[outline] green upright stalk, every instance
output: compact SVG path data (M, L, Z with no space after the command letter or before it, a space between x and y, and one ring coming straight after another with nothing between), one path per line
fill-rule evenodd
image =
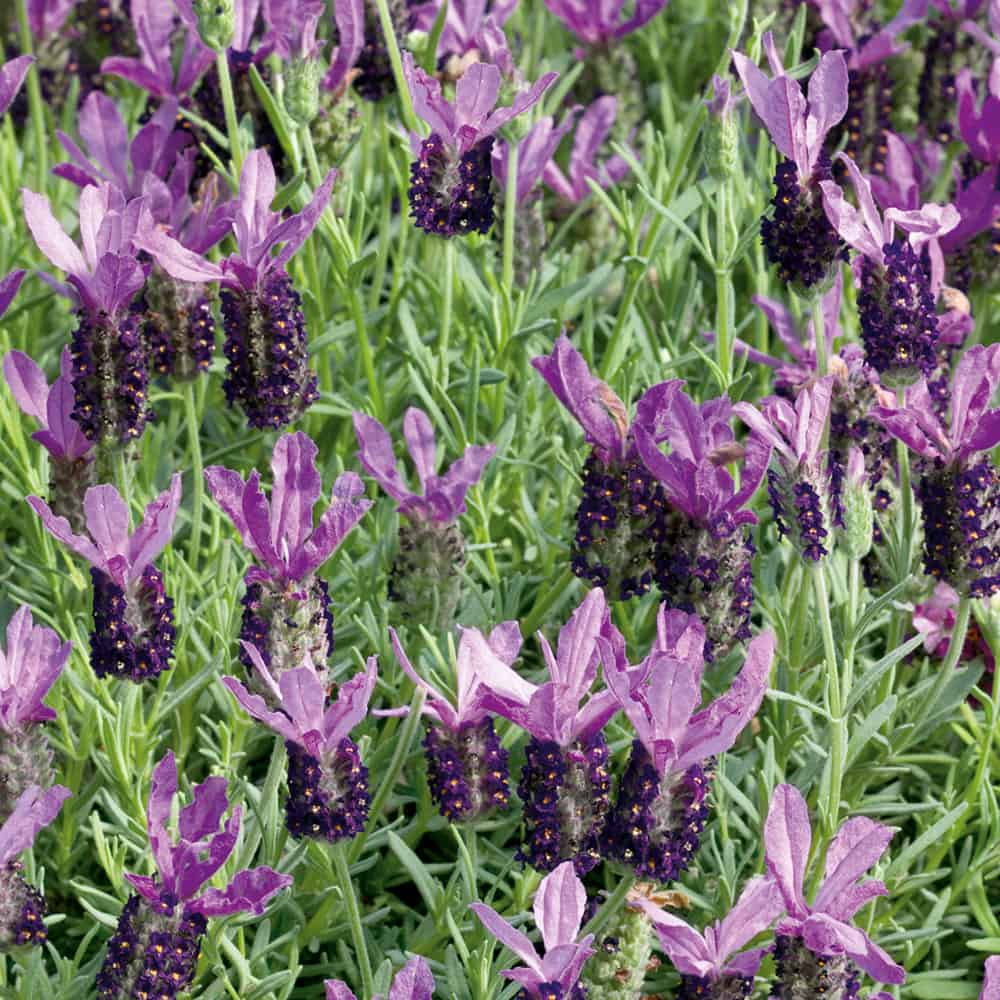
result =
M184 395L189 447L191 452L193 479L193 499L192 526L188 560L193 572L197 572L200 552L200 542L203 514L203 492L204 488L203 461L199 435L200 425L196 402L196 380L190 379L184 383Z
M509 290L513 290L514 276L514 250L517 203L517 186L519 149L517 143L508 143L508 156L506 186L506 195L504 212L503 253L503 285Z
M821 296L816 296L812 306L812 315L817 375L821 378L828 374L829 367L825 331L825 326Z
M233 90L226 49L216 52L216 65L219 79L228 139L230 148L230 153L234 168L235 178L238 184L243 162L243 154Z
M404 76L401 56L387 0L375 0L380 22L389 56L400 104L402 123L411 132L417 133L419 129L407 83Z
M30 115L36 150L36 191L45 194L48 171L48 140L42 95L40 86L39 67L36 61L30 68L26 83ZM32 36L27 13L27 0L14 0L17 8L21 53L32 54Z
M453 239L446 239L444 250L445 257L444 266L444 284L442 310L441 330L438 349L439 355L439 372L442 388L446 388L448 377L448 356L453 308L455 257L456 251Z
M916 717L918 721L923 721L931 710L952 677L957 666L967 637L972 605L971 598L963 594L960 599L955 621L950 638L947 653L937 678L930 693L923 703Z
M819 617L827 669L827 697L831 721L830 787L826 811L827 833L830 837L837 828L847 744L847 720L843 713L843 702L838 661L834 640L830 610L830 601L823 561L812 566L814 590Z
M374 990L374 979L355 888L350 873L345 844L336 844L331 848L337 877L348 912L348 920L357 961L360 969L364 994L365 998L372 997Z
M718 187L716 205L716 237L715 260L716 290L716 348L717 362L722 373L724 383L721 387L724 392L731 382L732 368L732 353L730 319L730 307L732 287L728 242L728 185L723 181Z

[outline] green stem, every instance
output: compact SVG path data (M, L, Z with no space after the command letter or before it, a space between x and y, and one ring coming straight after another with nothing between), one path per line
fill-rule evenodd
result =
M930 693L921 706L916 717L918 722L923 721L932 710L948 682L953 676L961 655L967 637L971 613L972 603L968 596L963 595L960 599L955 621L950 638L947 652L939 674Z
M439 370L442 389L447 391L448 373L448 356L453 308L455 259L456 249L454 239L447 239L445 243L444 282L441 328L439 344Z
M514 274L514 253L517 201L517 188L519 148L517 143L511 142L508 146L508 156L506 186L506 195L504 212L503 253L503 284L509 290L513 290Z
M617 887L607 898L590 921L581 930L580 937L590 934L598 935L615 915L637 881L633 875L622 875Z
M37 60L30 68L26 82L30 115L36 150L36 187L38 193L45 193L48 170L48 140L43 101L40 84L40 69ZM27 13L27 0L15 0L18 16L21 54L32 54L32 36Z
M311 184L316 189L322 184L323 174L321 170L309 126L303 126L300 130L299 136L306 155L306 160Z
M522 631L524 635L531 635L539 628L545 616L558 598L564 594L574 579L574 575L570 569L565 569L545 592L538 597L527 617L523 620Z
M730 325L731 279L728 244L728 187L726 183L721 183L716 193L716 248L715 252L716 264L715 268L716 282L716 346L717 362L724 378L721 388L724 392L731 382L732 364L731 331Z
M218 75L231 157L233 163L236 182L238 184L243 162L242 146L228 61L226 49L216 52L216 66Z
M382 420L386 419L379 380L376 375L373 355L360 294L357 289L352 287L348 292L352 316L355 326L362 364L368 384L372 408L377 419Z
M829 367L825 331L825 327L821 296L816 296L812 306L812 313L817 375L821 378L827 375Z
M131 473L128 460L128 445L115 445L113 453L114 477L117 482L117 487L120 494L125 503L126 508L131 518Z
M401 118L404 125L410 132L419 133L419 127L414 112L408 85L405 79L400 51L396 37L388 0L375 0L381 26L389 56L401 108Z
M367 942L362 924L358 901L353 881L350 874L346 844L335 844L332 849L334 864L337 877L348 912L348 920L356 957L361 973L364 996L368 998L372 997L374 990L374 982L371 963L367 947Z
M196 380L190 379L184 383L184 394L188 439L192 462L193 480L193 501L192 524L189 551L189 563L192 570L197 573L200 550L200 543L203 514L203 461L199 435L200 423L198 416L196 400Z
M860 560L852 559L849 564L848 581L847 632L849 638L845 657L842 688L842 695L845 702L849 696L853 683L853 669L857 642L857 638L854 634L857 625L861 595L861 567Z
M837 656L830 613L830 599L826 579L824 562L819 562L813 565L813 582L827 666L827 697L831 723L830 789L825 815L828 835L832 835L837 828L846 751L847 735L847 720L843 713L843 702Z

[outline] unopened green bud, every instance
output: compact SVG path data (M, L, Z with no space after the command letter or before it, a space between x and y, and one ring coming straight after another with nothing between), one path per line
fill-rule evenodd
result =
M597 944L597 952L588 962L581 980L586 988L588 1000L635 1000L640 996L652 950L652 930L650 921L642 912L626 906L610 924L606 936Z
M843 486L841 499L843 515L842 543L848 558L852 560L861 560L870 552L872 544L874 519L871 493L867 485L863 457L859 448L850 448L848 467Z
M193 8L198 24L199 35L204 44L215 51L222 51L230 47L235 31L235 23L234 0L194 0Z
M283 98L286 112L297 126L307 126L317 117L320 105L320 83L323 73L323 67L318 59L297 58L292 60L285 70L285 86Z
M734 113L729 81L717 75L713 77L714 97L704 102L711 114L704 135L704 150L706 165L712 176L721 181L729 179L736 172L739 162L739 144L740 138Z

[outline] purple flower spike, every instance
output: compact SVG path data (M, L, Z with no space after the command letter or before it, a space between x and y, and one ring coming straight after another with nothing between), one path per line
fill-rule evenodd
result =
M177 839L167 830L178 785L176 762L172 751L168 751L153 772L147 808L147 825L150 847L158 873L153 876L124 873L135 890L123 910L96 982L99 997L118 1000L147 993L153 997L166 980L177 991L184 991L194 979L202 939L209 918L247 912L261 915L272 898L294 880L265 866L238 871L226 887L198 891L226 862L237 845L242 810L237 806L220 831L219 826L229 805L226 779L214 776L193 787L191 804L180 809Z
M744 665L730 689L700 712L702 675L704 667L705 628L697 616L661 607L657 620L657 644L643 662L634 667L627 662L623 644L599 640L608 686L636 730L631 757L603 837L607 854L633 867L640 877L650 877L664 883L674 880L689 866L699 846L700 836L709 815L707 797L715 755L729 749L758 709L766 691L775 649L775 636L770 630L750 642Z
M69 238L53 214L47 197L22 189L26 222L40 250L54 265L67 273L69 286L55 285L77 303L77 326L71 345L75 405L72 416L90 441L121 444L139 438L151 413L148 406L148 354L140 330L140 318L128 307L145 282L145 272L137 257L138 249L133 241L146 205L142 197L129 201L108 183L83 188L79 198L79 218L83 253Z
M355 411L353 421L360 449L357 455L362 466L399 505L398 510L406 519L399 532L399 550L390 573L389 594L403 618L421 623L435 631L449 629L461 596L461 572L465 563L465 541L456 520L465 510L466 492L481 479L484 468L497 451L494 445L468 446L462 457L440 476L437 472L438 453L434 429L426 413L411 406L403 417L403 434L423 492L413 493L400 475L390 435L377 420Z
M593 101L577 122L567 176L551 158L543 170L545 183L559 197L572 204L577 204L592 194L591 180L604 189L620 182L629 174L630 167L622 157L615 154L598 163L598 155L612 131L618 111L618 103L615 97L608 94Z
M33 56L25 55L13 59L0 66L0 117L6 112L17 94L34 60Z
M768 872L779 888L788 915L778 923L775 957L780 992L810 996L823 990L834 996L840 990L857 992L862 971L878 982L902 984L906 972L863 931L850 922L855 913L874 898L888 894L884 883L874 880L858 882L863 873L883 855L893 835L893 829L863 817L850 819L842 825L828 848L823 879L812 905L805 899L804 886L812 835L807 805L798 790L789 785L779 785L774 792L764 830L765 855Z
M412 97L415 113L431 127L431 135L422 141L414 135L412 142L417 158L411 166L410 213L419 229L446 238L471 232L487 233L494 220L492 153L495 132L536 104L559 74L547 73L529 88L518 93L510 107L496 109L501 83L501 71L496 65L477 63L469 66L457 84L454 104L444 99L439 82L425 73L408 52L403 55L404 74Z
M428 728L424 743L431 794L444 817L453 822L478 819L494 808L506 809L509 798L509 753L500 746L488 708L491 681L501 686L520 680L511 669L519 653L522 641L517 622L511 621L500 624L487 636L475 628L462 628L456 660L456 698L454 703L415 671L393 628L390 633L397 660L404 671L428 696L422 712L434 721ZM377 714L406 715L410 709L404 707ZM524 682L523 692L530 697L529 686Z
M31 847L39 831L50 824L59 812L64 801L72 794L68 788L56 786L43 791L38 785L31 785L20 795L11 811L0 824L0 913L0 955L16 947L27 947L44 944L48 937L44 919L46 909L44 900L40 892L26 883L20 873L22 866L17 860L18 855Z
M259 473L255 469L246 481L235 471L212 465L204 472L210 492L236 528L256 562L247 569L241 639L256 646L269 670L279 679L285 671L297 667L308 653L325 679L326 664L333 649L333 621L327 584L316 573L373 504L360 498L364 488L356 473L344 473L334 482L329 505L314 528L313 512L322 492L322 483L316 463L317 446L305 433L299 432L281 437L275 445L271 463L273 485L269 502L262 492ZM241 658L256 692L270 698L268 688L257 686L252 661L241 651Z
M432 1000L435 984L431 969L423 957L414 957L407 962L394 978L386 1000ZM325 1000L357 1000L356 996L342 980L325 980ZM372 996L372 1000L384 1000L381 994Z
M768 949L762 947L740 952L751 940L767 929L784 910L782 899L776 885L768 879L758 877L750 880L729 913L700 933L678 917L662 909L649 899L640 899L635 903L651 920L659 938L661 946L681 975L681 988L678 997L701 997L705 1000L722 1000L729 997L750 996L754 978Z
M781 279L803 294L830 281L836 260L842 255L841 241L823 214L820 184L831 177L829 159L822 153L827 134L845 115L848 104L848 68L842 51L825 52L809 80L808 101L799 84L786 74L770 31L762 39L774 77L770 79L740 52L733 52L733 60L752 105L784 159L779 163L775 177L774 217L762 220L761 233L769 261L777 265Z
M489 690L484 700L485 707L511 721L530 734L518 792L523 802L528 843L520 850L520 858L542 871L552 871L562 860L571 860L582 875L598 864L600 837L609 803L610 777L607 767L608 748L601 730L619 708L613 694L608 689L590 693L597 675L598 639L618 639L602 590L596 588L589 593L560 632L557 655L539 632L539 641L550 679L538 686L526 681L498 658L481 682Z
M582 995L578 983L581 972L588 958L594 954L593 935L579 936L587 904L586 890L569 861L561 864L543 878L535 895L533 907L535 924L541 934L545 955L541 958L528 937L501 917L490 907L478 902L469 905L486 930L519 958L527 968L502 970L502 975L520 984L523 990L520 996L534 1000L573 1000Z
M308 655L302 665L274 679L255 646L244 645L261 679L272 696L269 701L248 691L236 678L225 676L222 681L246 711L285 739L288 756L288 798L286 802L286 825L293 836L325 839L331 842L356 836L364 827L369 809L368 772L349 733L365 718L376 679L376 659L368 658L366 669L340 686L337 699L326 708L327 692Z
M631 33L642 27L665 7L669 0L638 0L632 15L623 19L625 0L610 0L597 4L584 0L545 0L546 6L582 42L591 46L606 45Z
M50 484L50 502L55 513L68 519L73 530L77 532L84 530L83 493L95 482L94 447L72 418L75 402L72 381L72 362L69 348L64 348L60 359L61 374L49 387L44 374L31 358L19 351L10 351L3 359L3 373L11 392L22 411L36 421L41 428L31 436L49 452Z
M24 604L15 612L7 627L6 651L0 649L0 773L5 777L0 784L0 824L10 816L19 797L30 786L49 787L53 782L52 754L43 724L57 717L42 701L62 671L70 652L71 644L62 642L54 631L34 625L31 609Z
M115 676L138 682L155 678L168 667L175 641L173 602L165 593L162 575L152 563L170 541L181 497L181 475L173 474L170 487L147 505L141 524L130 535L128 507L111 484L88 488L83 502L87 534L74 534L66 517L57 517L46 503L34 495L27 500L51 535L90 563L94 592L93 601L94 629L90 638L91 664L98 677Z
M1000 499L1000 476L986 453L1000 441L1000 410L988 408L1000 381L1000 345L970 347L956 367L950 392L951 408L949 428L939 417L924 380L907 390L906 405L901 408L879 407L873 412L889 432L918 455L916 492L920 501L924 530L924 566L926 574L952 585L960 594L984 598L1000 591L1000 528L994 512Z

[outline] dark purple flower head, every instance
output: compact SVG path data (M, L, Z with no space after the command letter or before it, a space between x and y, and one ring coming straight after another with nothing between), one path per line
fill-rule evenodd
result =
M487 705L494 680L502 690L507 690L514 662L519 654L522 640L517 621L507 621L497 626L486 636L478 628L461 628L455 666L455 697L453 701L418 674L406 654L395 630L389 629L393 648L400 665L416 686L426 691L427 697L422 712L455 734L464 727L482 722L490 714ZM409 707L377 713L388 715L408 715Z
M660 778L672 772L679 773L733 747L734 741L756 713L766 691L775 649L775 635L770 631L760 634L749 645L743 667L729 690L701 711L705 629L699 618L661 605L657 621L657 645L638 666L628 664L622 639L617 644L602 638L598 641L608 686L633 726Z
M755 937L767 929L784 910L782 899L777 887L771 880L758 877L749 881L738 899L726 916L699 932L678 917L656 905L652 900L641 898L633 904L649 917L657 933L661 946L684 979L706 980L709 985L731 977L742 980L754 978L768 949L763 947L739 952Z
M177 472L172 476L170 487L147 505L141 524L130 535L128 506L112 485L99 485L88 490L84 502L88 535L73 534L65 517L56 517L45 502L36 496L29 496L27 500L50 534L80 556L120 587L125 588L140 581L145 571L170 541L181 498L181 475Z
M412 520L449 524L465 512L465 498L469 489L479 481L486 465L496 453L496 445L468 446L463 456L442 475L437 474L437 447L433 427L425 412L411 406L403 417L403 434L423 491L420 495L408 489L399 472L389 434L377 420L356 411L353 416L354 426L360 449L358 457L363 467L387 493L399 502L399 512Z
M42 370L31 358L19 351L9 351L3 360L3 373L9 388L22 411L37 422L40 429L32 435L33 439L43 445L53 458L70 462L92 458L93 445L81 431L79 426L71 417L75 403L72 385L72 366L69 348L64 348L60 360L60 374L49 387Z
M0 870L16 859L19 854L31 848L39 831L51 824L59 812L64 801L73 794L67 787L57 786L44 790L36 786L29 787L20 797L11 815L0 827Z
M259 474L255 469L246 481L236 472L220 466L208 467L205 474L210 491L239 532L245 545L259 563L246 574L248 582L272 580L293 582L302 580L321 566L331 555L372 504L360 497L364 487L356 473L344 473L335 481L329 506L314 527L313 510L321 495L322 483L316 464L317 446L303 431L280 437L274 447L271 465L273 485L269 502L261 488Z
M0 731L12 731L29 723L49 721L56 718L56 712L44 705L43 700L61 672L71 651L71 642L63 643L54 631L34 624L30 607L22 604L10 619L6 632L6 650L0 649Z
M628 163L619 155L612 155L599 162L597 157L613 128L618 110L618 102L614 96L605 95L593 101L578 120L568 166L568 175L550 158L543 171L544 181L557 196L575 205L593 193L589 181L596 182L602 189L622 181L630 170Z
M764 840L767 869L780 891L788 915L777 926L779 936L800 939L813 954L826 957L844 956L878 982L901 984L906 973L862 930L851 923L853 915L871 900L887 894L886 886L878 880L857 881L884 853L894 832L891 828L863 817L853 818L843 823L827 850L823 880L812 903L806 900L804 888L812 835L807 805L797 789L789 785L779 785L774 792L764 830Z
M17 57L5 63L0 66L0 117L4 114L12 103L20 88L34 59L32 56L25 55Z
M53 215L48 198L22 188L25 219L38 247L55 266L66 272L72 291L63 286L56 286L80 302L88 311L113 316L124 310L145 282L145 270L137 259L138 249L134 241L146 206L143 198L128 200L108 182L83 188L79 197L79 221L83 251L76 246Z
M641 28L665 7L669 0L637 0L632 16L624 17L625 0L603 0L599 4L588 0L545 0L546 6L583 43L594 46L607 45Z
M17 269L0 279L0 318L4 315L16 295L27 272L22 269Z
M542 880L535 895L533 907L536 926L541 934L545 954L541 957L528 937L501 917L491 908L481 903L471 903L470 907L488 932L516 955L527 968L502 970L502 975L520 984L526 995L534 1000L545 1000L554 995L569 999L589 956L594 954L593 935L579 936L587 904L587 894L571 863L564 862Z
M198 895L201 886L224 865L235 848L241 821L241 810L237 805L221 831L218 826L228 806L226 779L212 776L194 787L190 804L180 810L177 839L168 832L173 802L177 792L177 769L173 752L169 750L153 771L147 807L147 828L151 850L159 877L126 873L126 878L149 904L183 905L186 913L196 913L206 918L250 911L260 916L272 896L293 882L292 876L280 874L267 867L238 871L224 889L210 888Z
M520 206L535 194L538 185L542 180L563 137L571 131L580 108L569 110L557 127L553 116L544 116L537 121L518 144L517 183L516 200ZM493 149L493 172L501 187L506 189L509 157L509 143L503 140Z
M373 996L371 1000L432 1000L435 984L428 962L422 957L413 957L395 975L386 999L380 994ZM341 980L325 980L325 1000L357 1000L355 994Z

